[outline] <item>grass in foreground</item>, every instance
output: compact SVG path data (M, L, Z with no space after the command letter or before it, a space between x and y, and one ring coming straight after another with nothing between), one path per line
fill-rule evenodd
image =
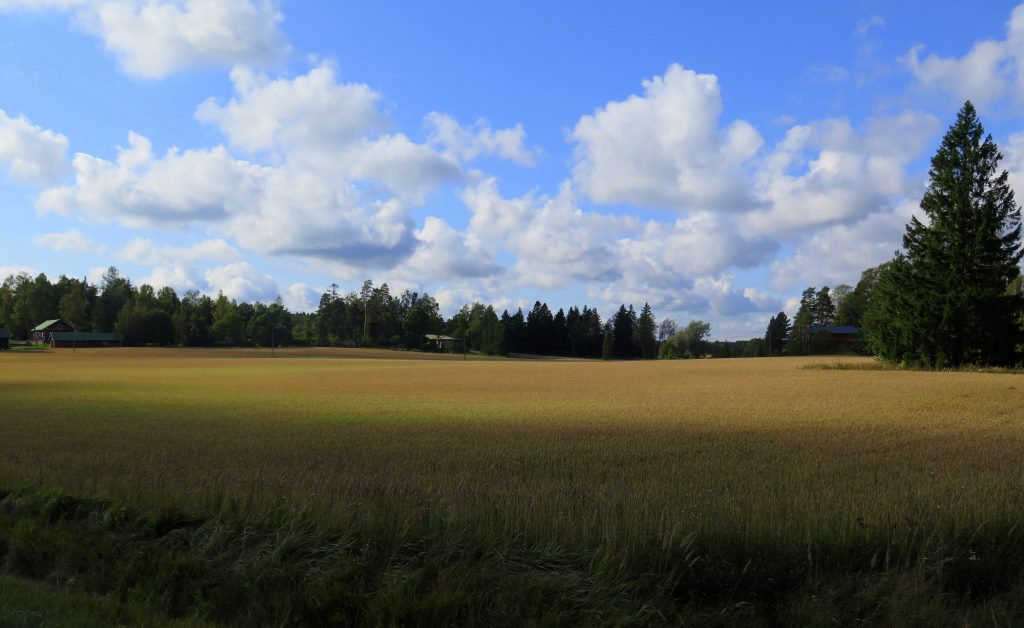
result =
M474 623L495 615L501 623L824 623L831 620L906 623L1022 622L1024 558L1021 530L1022 377L975 374L800 369L813 360L777 359L642 363L393 360L343 352L289 353L276 362L239 351L111 351L0 356L0 485L15 490L0 507L0 550L11 573L136 602L171 615L227 622ZM125 556L151 556L153 577L140 577ZM190 522L158 535L151 528L161 517ZM96 548L93 559L74 559L80 547ZM50 559L12 563L19 553Z

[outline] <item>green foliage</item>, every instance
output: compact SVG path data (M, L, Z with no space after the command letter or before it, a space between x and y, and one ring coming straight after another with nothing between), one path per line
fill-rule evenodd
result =
M659 359L697 358L705 356L707 346L707 337L709 336L711 327L709 323L703 321L693 320L683 330L675 334L662 344L659 350Z
M772 356L782 355L785 350L786 345L792 331L792 326L787 315L784 311L780 311L777 315L772 317L769 322L764 339L767 355Z
M636 346L639 347L641 355L643 359L653 359L657 358L657 345L656 334L657 328L651 307L648 303L645 303L636 324L634 341Z
M969 100L962 108L931 162L929 186L920 204L927 218L927 225L913 216L905 231L904 248L880 275L873 300L864 317L869 346L889 361L937 368L973 364L1009 365L1017 361L1021 336L1020 319L1024 306L1024 297L1008 293L1007 287L1020 275L1021 247L1021 213L1008 182L1008 173L997 168L1002 157L991 137L986 134Z

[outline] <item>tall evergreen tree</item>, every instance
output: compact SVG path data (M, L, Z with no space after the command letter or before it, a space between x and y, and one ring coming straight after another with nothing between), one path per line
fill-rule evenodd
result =
M780 311L777 315L771 318L766 331L765 338L765 349L769 356L782 354L792 328L789 319L784 311Z
M645 303L642 309L634 331L635 337L635 342L639 349L643 359L657 359L656 324L651 307L649 303Z
M1024 304L1024 297L1008 293L1007 286L1020 275L1021 247L1021 210L1008 183L1008 172L998 170L1002 155L983 127L971 102L966 102L931 161L929 186L920 202L929 224L912 217L903 238L905 257L899 255L880 279L869 317L869 343L881 355L893 361L915 363L937 368L965 364L1009 364L1016 361L1021 334L1019 320Z

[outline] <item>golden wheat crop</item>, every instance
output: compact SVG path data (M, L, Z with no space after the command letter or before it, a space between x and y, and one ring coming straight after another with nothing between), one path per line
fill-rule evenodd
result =
M899 536L922 521L934 530L962 531L994 518L1020 515L1024 506L1024 375L852 370L808 370L799 367L822 358L630 362L600 362L428 359L422 354L349 350L283 350L272 360L267 350L161 350L119 349L0 354L0 488L53 487L78 493L106 495L136 503L218 508L283 504L330 513L411 513L426 505L447 516L504 535L575 545L605 544L619 548L696 533L725 533L753 541L855 539L864 534Z

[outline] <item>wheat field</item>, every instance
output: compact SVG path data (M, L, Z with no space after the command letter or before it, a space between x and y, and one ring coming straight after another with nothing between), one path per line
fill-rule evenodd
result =
M410 521L429 511L442 527L463 527L484 538L619 557L727 546L728 552L816 553L838 565L851 552L907 567L951 553L998 552L1024 511L1024 375L873 370L868 359L844 358L854 369L807 368L830 365L832 357L636 362L490 360L366 350L262 350L113 349L0 354L0 489L50 491L110 499L137 509L174 507L197 512L304 512L322 521Z

